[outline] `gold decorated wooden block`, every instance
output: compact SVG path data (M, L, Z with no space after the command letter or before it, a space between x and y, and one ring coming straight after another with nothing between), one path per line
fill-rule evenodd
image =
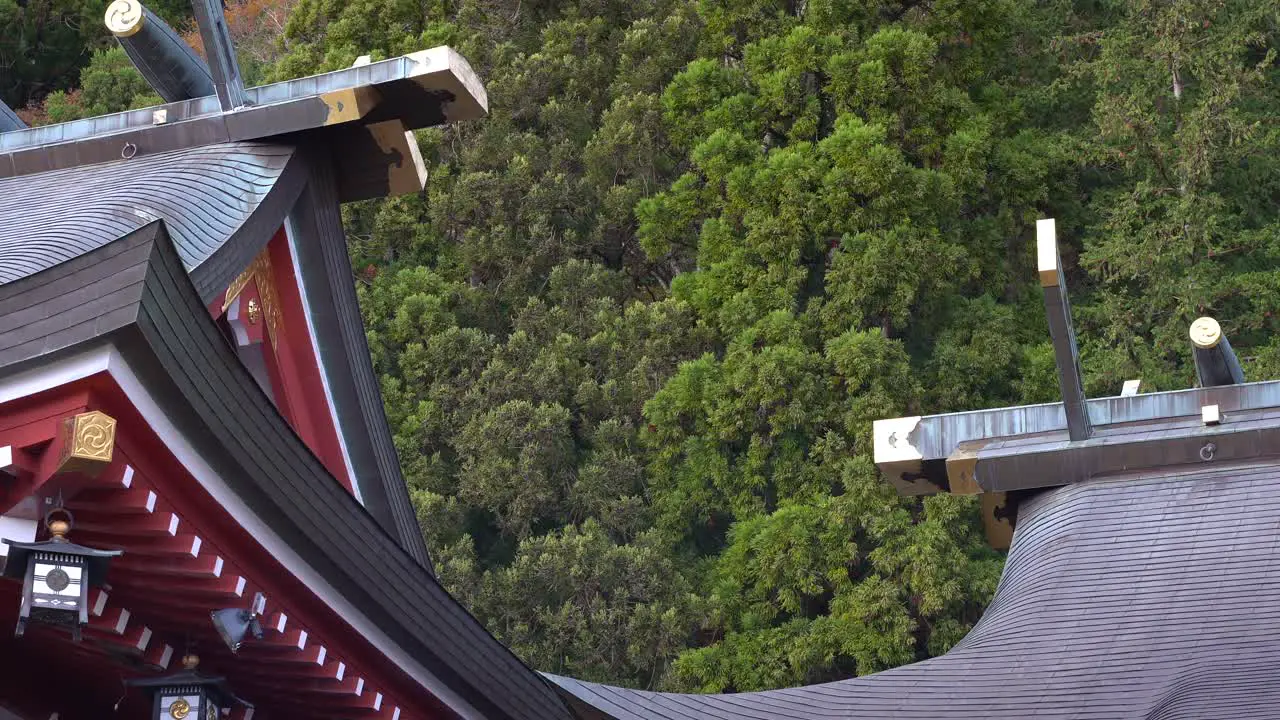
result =
M112 461L116 428L116 420L99 411L91 411L63 419L60 429L62 449L57 472L79 472L94 477Z

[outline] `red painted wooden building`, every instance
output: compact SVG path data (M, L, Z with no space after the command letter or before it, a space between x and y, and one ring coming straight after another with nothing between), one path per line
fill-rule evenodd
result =
M0 115L0 527L7 579L0 586L0 716L37 720L206 716L193 692L215 685L223 718L566 718L568 709L548 684L502 647L437 585L396 458L364 337L339 213L342 202L422 191L427 176L411 132L416 128L478 118L486 114L487 95L466 61L446 47L303 79L246 89L240 83L218 2L196 2L196 16L209 56L206 63L136 0L117 0L107 11L106 22L166 105L53 126L26 128L7 107ZM105 576L62 552L77 546L121 553L102 560ZM83 625L69 612L84 585Z

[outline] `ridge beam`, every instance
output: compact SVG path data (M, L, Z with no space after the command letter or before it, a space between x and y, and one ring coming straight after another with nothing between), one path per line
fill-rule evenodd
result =
M1071 311L1056 238L1055 219L1040 219L1036 223L1038 271L1051 333L1062 398L1065 410L1069 435L1072 441L1086 440L1092 435L1092 428L1086 408L1086 401L1080 369L1078 348L1071 317Z
M947 462L948 471L962 472L978 492L994 493L1063 486L1100 477L1155 470L1166 475L1180 467L1212 464L1245 463L1275 458L1280 452L1280 407L1232 414L1228 423L1206 426L1199 417L1162 419L1143 424L1104 428L1087 441L1068 441L1062 434L1020 437L988 442L980 441L962 444Z
M945 462L963 445L972 453L974 441L995 443L1033 435L1062 442L1069 440L1065 410L1061 402L926 416L917 416L875 421L873 425L874 462L901 495L913 496L952 491ZM1182 419L1200 426L1202 407L1217 405L1223 418L1233 422L1240 413L1270 409L1280 410L1280 381L1262 382L1093 399L1085 403L1091 423L1102 434L1108 426ZM1053 474L1055 468L1041 467L1035 470L1037 475ZM1229 422L1219 427L1231 427Z

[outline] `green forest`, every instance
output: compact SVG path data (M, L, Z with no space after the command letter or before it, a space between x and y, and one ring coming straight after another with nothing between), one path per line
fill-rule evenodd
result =
M746 691L862 675L944 653L976 623L999 578L1003 557L986 546L974 500L952 496L900 500L871 464L872 420L1059 399L1054 359L1034 266L1034 220L1057 218L1089 396L1117 395L1124 380L1141 378L1146 391L1193 385L1187 325L1203 313L1219 318L1252 380L1280 377L1280 125L1280 0L231 0L228 12L250 82L296 77L445 44L458 48L488 86L489 118L417 134L431 174L425 193L347 206L344 215L371 348L405 473L442 583L525 662L540 670L637 687L683 691ZM156 100L102 27L103 0L0 0L0 97L38 124L150 104ZM190 34L189 10L181 0L159 0L150 6Z

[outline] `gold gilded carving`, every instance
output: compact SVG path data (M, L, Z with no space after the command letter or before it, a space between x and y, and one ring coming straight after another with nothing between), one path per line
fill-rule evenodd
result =
M282 320L282 313L274 282L274 275L267 249L264 249L228 287L223 306L223 312L227 310L251 280L255 283L261 303L261 309L255 310L252 300L246 310L247 318L251 325L255 323L259 310L265 318L268 335L273 348L276 348L277 339L276 335Z
M1190 337L1195 347L1202 349L1210 349L1217 346L1221 340L1222 335L1219 323L1213 317L1200 317L1191 324L1189 331Z
M227 310L247 285L250 281L254 280L257 269L261 256L258 257L238 276L229 284L222 309L223 313Z
M247 311L247 319L250 324L256 324L260 315L260 308L256 299L250 299Z
M110 32L117 37L129 37L141 30L145 17L141 3L137 0L115 0L107 7L104 18L105 24Z
M99 411L91 411L63 419L60 429L62 448L57 472L80 472L94 477L111 462L113 454L116 428L116 420Z

